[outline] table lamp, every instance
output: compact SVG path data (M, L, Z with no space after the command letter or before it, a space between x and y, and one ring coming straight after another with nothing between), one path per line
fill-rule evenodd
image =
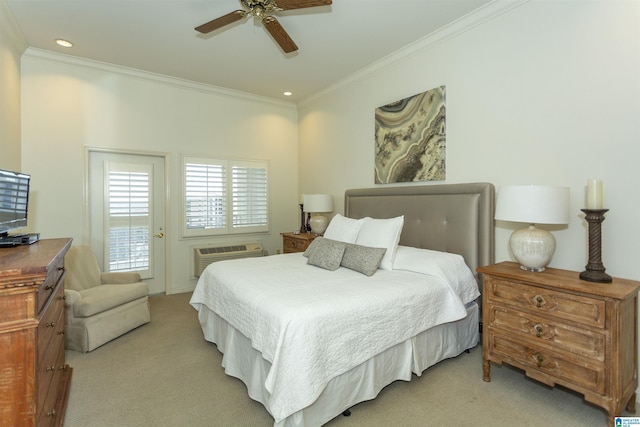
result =
M328 220L322 213L333 212L333 205L332 196L328 194L305 194L303 197L303 204L304 212L307 212L311 216L308 222L312 232L318 234L323 234L326 229L328 224Z
M497 196L495 220L529 223L529 227L514 231L509 239L510 247L515 257L520 264L522 269L535 272L543 271L550 261L555 251L556 244L554 236L548 231L536 228L534 224L569 224L569 187L564 187L529 185L501 186Z

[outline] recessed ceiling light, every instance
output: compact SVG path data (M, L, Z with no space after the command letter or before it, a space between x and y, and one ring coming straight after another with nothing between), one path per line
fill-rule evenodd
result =
M58 45L67 48L69 48L73 46L73 43L63 39L57 39L55 40Z
M292 94L292 92L288 91L283 92L283 95L286 96L291 96Z

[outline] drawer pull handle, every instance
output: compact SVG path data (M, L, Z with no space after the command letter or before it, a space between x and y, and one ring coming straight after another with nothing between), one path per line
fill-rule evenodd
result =
M541 308L543 304L544 300L540 295L538 295L535 300L536 302L536 306L539 308Z
M47 416L50 417L55 417L56 413L54 408L52 411L47 412Z
M544 331L542 325L538 324L534 326L535 332L536 330L536 335L537 337L541 337L541 336Z
M539 353L536 357L537 361L537 366L541 368L544 362L544 357L541 355Z
M66 333L64 332L66 331L62 330L58 332L59 335L63 335Z
M54 289L54 286L52 285L46 285L44 289L48 291L50 291Z
M55 366L51 365L53 366L50 366L46 368L46 372L51 372L55 371Z
M55 326L55 322L49 322L45 324L45 327L53 327Z

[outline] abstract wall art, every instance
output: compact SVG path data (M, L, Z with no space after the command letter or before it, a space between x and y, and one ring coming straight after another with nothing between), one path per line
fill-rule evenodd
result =
M376 108L375 115L375 184L403 182L424 181L438 181L445 180L446 164L446 110L445 106L446 86L441 86L419 94Z

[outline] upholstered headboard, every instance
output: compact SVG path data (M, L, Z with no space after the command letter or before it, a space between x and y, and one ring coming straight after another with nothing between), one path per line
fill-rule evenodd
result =
M400 240L400 245L457 253L463 256L467 264L477 277L476 267L494 263L494 219L495 189L491 183L470 183L468 184L455 184L397 187L383 187L368 189L354 189L345 191L345 217L360 218L367 216L375 218L391 218L404 214L404 225Z

